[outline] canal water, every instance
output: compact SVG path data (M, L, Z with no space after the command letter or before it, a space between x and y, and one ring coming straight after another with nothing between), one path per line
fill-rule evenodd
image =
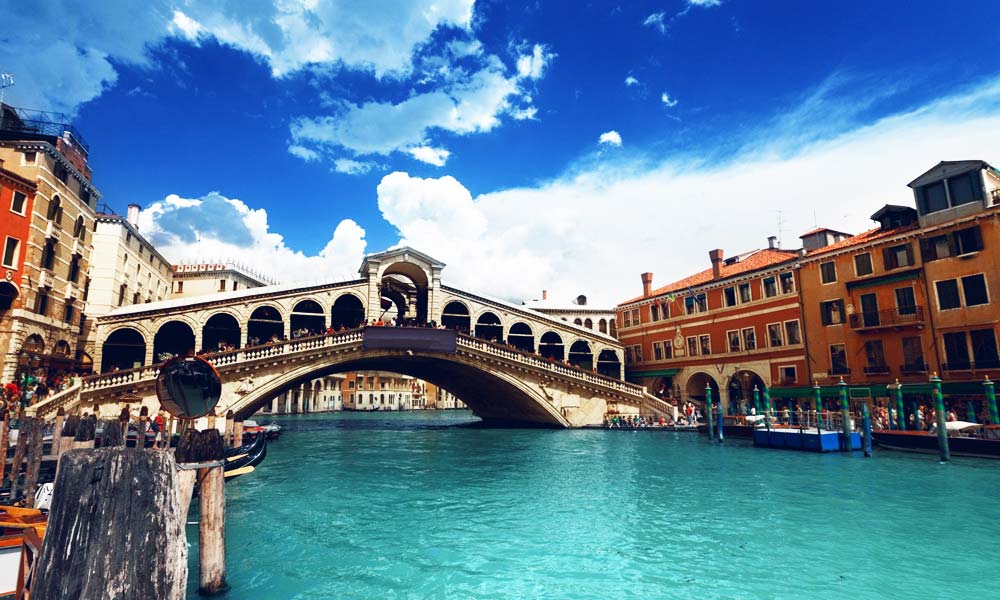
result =
M1000 462L962 458L941 466L934 457L882 451L873 458L758 449L734 439L719 447L691 433L485 429L462 425L477 421L469 412L353 413L278 418L285 430L257 471L228 485L228 562L231 599L313 599L474 598L478 599L737 598L1000 598ZM197 527L189 526L191 582L197 582Z

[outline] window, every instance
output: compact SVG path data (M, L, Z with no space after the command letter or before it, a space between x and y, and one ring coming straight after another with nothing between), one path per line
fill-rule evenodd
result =
M954 332L943 334L947 366L948 369L964 369L970 367L969 350L968 351L966 332Z
M636 308L632 310L632 317L633 325L638 326L641 324L640 317L640 309Z
M74 255L70 262L68 274L67 278L69 282L76 283L78 279L79 275L80 267L80 255Z
M633 362L632 351L630 346L626 346L625 349L625 363L629 363Z
M784 345L783 342L782 325L778 323L767 325L767 329L769 345L771 347L780 347Z
M57 225L61 215L61 198L57 195L50 200L46 218L51 221L55 221Z
M670 312L669 303L665 302L661 304L661 319L666 320L670 318Z
M873 267L870 253L862 253L864 254L859 254L854 257L856 275L859 277L869 275L873 273Z
M904 244L888 248L883 251L884 265L885 269L889 270L902 267L910 266L914 264L912 249L910 244Z
M650 319L653 323L659 320L659 310L658 305L654 304L649 307L650 315Z
M663 348L664 358L669 359L673 358L673 350L671 342L663 342Z
M926 262L946 258L954 255L955 253L952 248L953 238L947 235L941 235L921 240L921 251L923 259Z
M132 300L132 304L134 305L139 303L140 299L140 292L136 291L133 295Z
M847 361L846 348L844 344L835 344L830 346L831 369L830 371L831 375L849 374L850 372Z
M177 284L177 289L176 291L178 294L183 293L184 282L182 281L178 281Z
M219 289L218 291L222 292L226 291L226 280L224 279L220 279L219 282Z
M622 326L627 328L631 326L631 324L630 311L623 311L622 316L623 323Z
M865 343L865 349L867 361L870 370L875 371L882 371L886 369L886 365L883 342L880 340L870 340Z
M821 321L823 325L835 325L844 323L844 301L839 299L820 303Z
M918 194L918 205L919 213L923 215L947 209L949 207L947 197L945 190L944 182L940 181L920 188Z
M953 232L951 236L953 240L953 244L958 255L973 253L983 249L983 243L979 226L968 228Z
M25 214L26 196L23 192L14 191L12 201L11 207L11 211L23 216Z
M233 281L232 284L232 291L237 291L238 286L238 282L237 281Z
M41 265L43 269L52 270L54 266L56 249L55 240L49 239L43 248L41 259Z
M654 360L658 361L663 359L662 342L653 342L653 350Z
M921 337L902 337L903 371L923 371L927 369L924 364Z
M118 306L123 306L126 289L126 285L122 284L119 289Z
M685 306L686 314L692 314L706 312L707 310L707 299L705 293L694 295L690 295L685 298Z
M940 311L960 308L961 304L958 291L958 285L956 280L952 279L935 282L938 300L938 307Z
M83 239L86 230L83 216L78 216L74 226L74 230L73 235L76 238Z
M709 335L701 335L699 339L700 343L700 350L702 355L708 355L712 354L711 349L711 343Z
M779 368L779 373L782 383L786 385L791 385L796 383L797 378L796 367L794 366L783 366Z
M820 264L821 278L822 283L825 284L836 282L837 279L835 262L831 261Z
M54 166L53 175L62 182L66 183L68 176L68 171L64 165L59 161L57 160Z
M689 356L697 356L699 347L697 337L692 336L687 338L687 347Z
M32 151L33 152L24 152L23 156L24 164L27 165L34 165L36 161L37 153Z
M798 320L793 320L784 322L785 332L785 339L788 345L800 344L802 342L800 328L800 324Z
M633 352L636 362L643 362L643 354L641 345L633 345Z
M752 298L751 293L751 288L749 283L739 284L739 295L741 303L747 303L751 302Z
M916 307L914 291L912 286L898 288L894 290L898 315L914 315L916 312Z
M49 293L50 289L48 288L40 289L35 299L34 312L42 316L46 316L48 308Z
M69 299L64 303L64 307L63 322L69 323L73 321L74 313L74 308L73 299Z
M973 360L978 368L994 368L1000 365L1000 357L998 357L998 349L995 334L992 329L984 329L982 330L974 330L969 332L973 353Z
M19 256L20 242L18 239L11 237L6 237L2 263L2 266L11 269L17 269Z
M779 277L780 285L782 294L789 294L795 292L794 277L793 273L782 273Z
M736 289L733 287L728 287L723 290L725 306L728 307L734 306L737 304L736 297Z
M756 343L755 328L751 327L742 329L742 332L744 347L748 351L756 349Z
M966 307L967 306L976 306L988 304L989 300L984 274L966 276L961 278Z
M775 297L778 293L777 282L774 276L764 278L762 283L763 291L763 296L767 298Z
M981 196L981 183L978 177L978 172L970 172L947 180L949 194L952 206L956 206L971 203L980 200Z
M737 352L741 351L741 338L739 330L733 330L727 331L728 351L731 352Z

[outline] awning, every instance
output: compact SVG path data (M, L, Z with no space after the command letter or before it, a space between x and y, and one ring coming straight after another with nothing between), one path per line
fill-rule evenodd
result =
M892 397L892 391L886 386L890 384L854 385L848 384L848 397L854 399L884 397ZM942 391L943 395L985 395L984 387L980 381L965 382L942 382ZM775 398L814 398L814 390L812 386L770 387L770 397ZM930 382L911 383L902 383L903 396L916 395L931 395L934 387ZM821 396L825 398L840 398L840 388L839 384L820 386Z
M634 378L653 377L671 377L679 373L680 368L669 368L671 369L666 369L642 371L627 371L626 376L627 378L636 377Z
M908 280L917 278L920 272L919 268L886 275L878 277L853 280L846 283L846 287L849 291L857 288L861 288Z

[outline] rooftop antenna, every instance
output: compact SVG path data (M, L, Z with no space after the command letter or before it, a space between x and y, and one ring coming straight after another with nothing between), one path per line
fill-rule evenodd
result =
M14 75L11 73L0 73L0 129L2 129L4 117L3 102L6 88L14 86Z

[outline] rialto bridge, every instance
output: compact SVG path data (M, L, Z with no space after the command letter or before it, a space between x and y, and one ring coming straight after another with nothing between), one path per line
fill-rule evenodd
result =
M52 416L58 407L115 414L122 402L142 403L156 410L154 385L159 363L169 357L197 352L214 364L223 380L223 396L216 411L247 417L278 394L316 378L339 372L377 370L397 372L429 381L456 394L479 416L490 421L532 423L568 427L598 424L611 406L623 411L656 414L668 408L643 388L622 380L622 347L613 337L520 306L442 285L441 272L445 265L411 248L400 248L365 257L356 280L315 285L279 285L123 307L99 319L94 360L102 372L36 406L39 416ZM389 322L408 326L385 327Z

